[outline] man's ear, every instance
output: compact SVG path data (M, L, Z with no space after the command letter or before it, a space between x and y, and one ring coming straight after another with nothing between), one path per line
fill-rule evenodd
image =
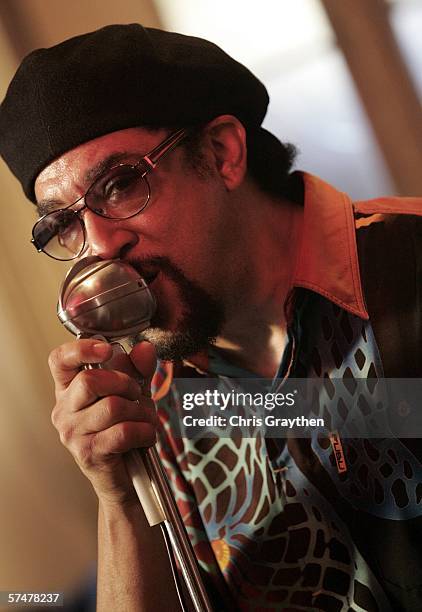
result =
M220 115L207 124L204 130L204 135L215 165L216 170L224 182L228 191L236 189L244 180L247 170L247 156L246 131L242 123L234 115Z

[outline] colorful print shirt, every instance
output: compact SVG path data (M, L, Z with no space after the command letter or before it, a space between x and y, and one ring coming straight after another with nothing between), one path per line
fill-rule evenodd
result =
M309 438L283 440L256 438L205 438L197 441L172 436L170 419L181 410L176 392L171 389L170 364L161 363L155 379L161 424L160 450L181 513L202 569L207 577L216 610L268 611L385 612L422 610L422 465L403 440L388 438L342 440L342 451L347 470L339 472L331 444L324 433L315 428ZM348 197L316 178L303 173L305 192L301 247L291 292L285 305L289 323L289 341L277 376L312 377L329 382L332 378L347 380L347 393L353 392L353 381L358 378L382 378L385 372L363 295L356 244L356 228L384 222L385 216L399 212L422 215L421 200L391 198L367 203L352 203ZM246 378L249 374L225 363L211 347L207 354L195 357L190 365L206 376ZM348 418L341 392L334 386L328 402L320 402L320 412L327 420ZM362 397L362 412L371 419L381 418ZM197 375L195 370L185 370L185 377Z

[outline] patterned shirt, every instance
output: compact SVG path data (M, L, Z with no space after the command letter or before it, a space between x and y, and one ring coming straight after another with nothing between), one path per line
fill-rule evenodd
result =
M155 381L158 391L161 425L161 453L176 499L199 561L218 594L215 610L276 611L388 612L422 610L421 556L415 535L422 533L422 471L420 462L403 441L394 438L352 439L341 440L344 469L340 471L327 432L314 429L308 438L285 440L235 437L194 440L172 436L170 419L181 412L175 388L164 395L162 389L169 387L170 364L162 364ZM380 379L384 376L383 365L362 292L355 230L360 226L384 222L387 215L398 211L422 215L421 200L391 198L367 203L352 203L349 198L313 176L303 174L305 193L301 244L292 287L285 305L289 327L289 339L277 377L314 378L324 381L319 403L320 414L331 425L348 419L344 394L357 393L356 378ZM251 375L224 362L213 349L191 360L199 372L208 376L245 378ZM384 418L374 407L385 401L381 392L370 404L363 396L358 398L363 416L375 420ZM344 390L329 383L334 379L344 379Z

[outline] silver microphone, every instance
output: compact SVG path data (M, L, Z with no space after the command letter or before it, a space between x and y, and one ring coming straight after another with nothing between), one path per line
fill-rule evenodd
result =
M155 300L145 281L133 267L121 260L103 260L95 255L80 260L68 271L60 291L57 309L58 317L65 327L78 337L98 337L110 343L121 351L129 353L135 337L148 327L156 309ZM134 450L128 454L127 465L133 484L150 525L162 524L164 536L170 540L171 546L177 559L192 602L197 612L208 612L212 610L189 538L173 497L162 465L155 447L151 447L145 451ZM96 367L89 364L85 367Z
M136 335L148 327L156 308L155 300L144 280L132 266L120 260L103 260L94 255L80 260L68 271L61 289L57 309L59 319L69 331L76 335L103 335L107 340L127 338Z

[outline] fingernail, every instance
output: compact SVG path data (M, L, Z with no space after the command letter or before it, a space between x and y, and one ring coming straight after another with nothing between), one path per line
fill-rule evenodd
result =
M108 354L110 345L104 342L102 342L94 345L92 349L95 354L100 357L106 356Z

